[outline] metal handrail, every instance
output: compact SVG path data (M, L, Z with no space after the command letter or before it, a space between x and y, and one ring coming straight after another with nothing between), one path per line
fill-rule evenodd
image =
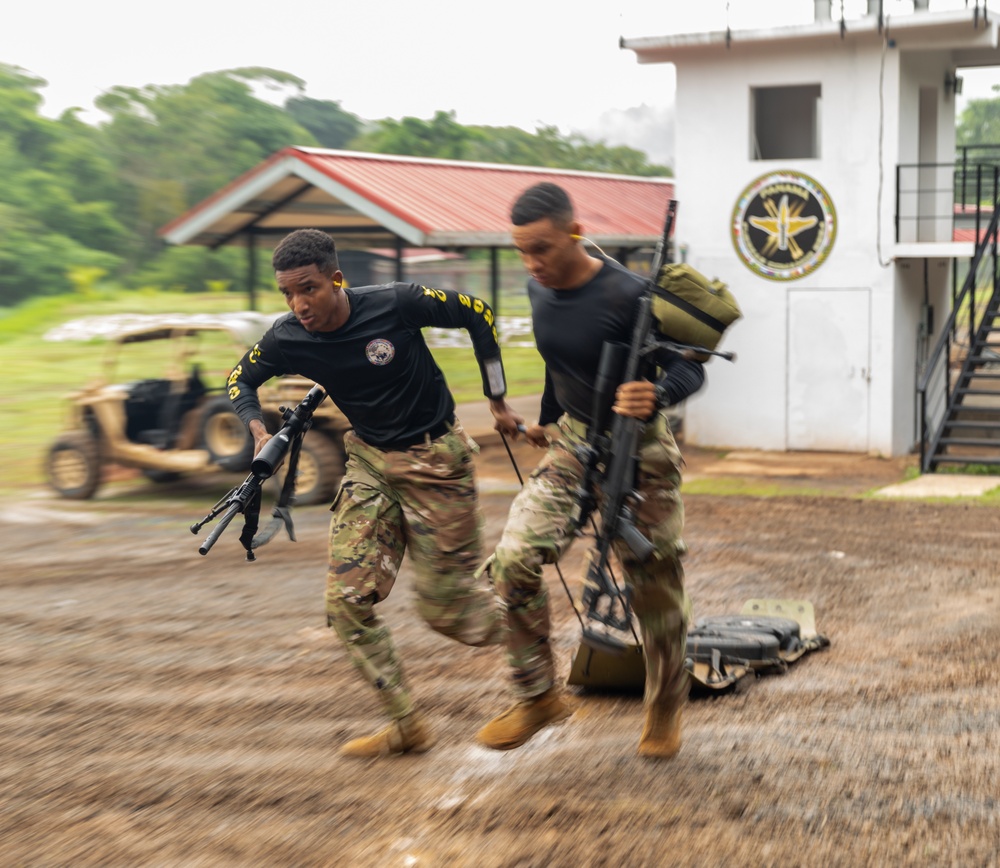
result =
M961 161L953 163L901 163L896 166L896 188L894 226L896 243L900 242L903 223L920 225L924 221L948 221L952 236L958 216L975 217L975 227L978 240L983 210L991 210L1000 196L1000 160L979 160L970 164L965 153ZM928 213L903 214L904 210L918 211L912 204L914 197L929 195L938 199L950 193L947 213L942 203ZM907 186L906 179L910 172L918 173L932 171L935 177L927 184L922 184L919 175L913 186ZM942 180L940 170L949 170L949 182Z
M1000 210L995 209L989 225L983 238L977 246L971 261L968 274L961 290L955 298L952 309L938 340L928 357L928 366L934 357L942 352L948 341L949 336L955 329L958 314L967 295L971 295L974 289L979 265L987 248L996 238ZM918 391L926 388L927 372L918 383ZM970 316L974 316L974 304L970 312ZM974 333L974 329L970 329L970 333Z
M961 155L958 162L962 167L962 176L963 180L961 202L965 202L965 190L964 181L969 163L969 155L971 151L983 151L997 154L997 159L1000 160L1000 144L981 144L977 145L970 145L956 146ZM988 163L991 161L979 159L974 161L973 164L982 163Z
M926 472L940 440L946 423L951 388L948 380L952 342L958 331L958 318L967 302L969 319L969 347L973 346L989 305L984 308L981 319L977 322L975 294L980 266L988 250L993 255L992 279L994 295L997 287L996 260L998 226L1000 222L1000 196L998 198L985 234L979 239L979 220L977 215L977 243L963 287L953 301L952 309L933 348L929 354L917 387L921 471ZM929 395L932 384L938 386L933 407ZM929 418L935 408L934 419ZM933 429L933 438L927 435ZM941 382L934 382L939 375Z

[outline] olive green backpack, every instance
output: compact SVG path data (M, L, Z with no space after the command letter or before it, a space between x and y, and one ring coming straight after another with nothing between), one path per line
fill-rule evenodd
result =
M659 324L660 331L668 338L678 343L701 346L714 351L726 329L742 315L736 300L725 284L718 280L710 280L686 263L667 263L658 272L651 311ZM708 357L702 355L701 361Z

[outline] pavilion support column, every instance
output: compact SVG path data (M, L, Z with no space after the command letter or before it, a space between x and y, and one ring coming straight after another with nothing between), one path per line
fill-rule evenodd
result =
M403 259L404 243L402 237L396 236L395 241L396 261L395 276L395 280L399 282L403 282L405 277L404 272L404 264Z
M490 302L495 317L499 317L499 285L500 281L499 260L499 249L495 246L490 248Z
M255 292L257 273L256 240L254 233L250 232L247 236L247 289L249 310L256 311L256 296Z

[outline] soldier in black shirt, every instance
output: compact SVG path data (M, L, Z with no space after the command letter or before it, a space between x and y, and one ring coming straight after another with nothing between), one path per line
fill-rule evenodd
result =
M332 509L326 604L329 624L342 637L353 663L377 691L391 723L375 735L354 739L341 748L346 755L367 757L427 749L434 743L426 722L414 707L388 629L373 607L390 593L405 550L413 559L419 612L435 630L472 646L502 643L504 624L501 604L489 587L473 578L481 559L480 518L470 442L455 416L454 400L420 332L425 325L468 329L497 428L515 437L522 420L504 401L506 387L493 312L482 300L467 295L403 283L345 289L332 238L317 230L299 230L284 238L271 259L279 286L292 312L279 319L230 374L229 395L235 409L253 434L257 453L270 438L263 421L256 388L271 377L295 372L319 383L354 425L345 437L347 469Z
M573 709L554 684L555 670L549 639L550 616L541 566L557 561L574 539L572 519L583 474L577 448L585 442L591 417L600 353L605 340L629 344L637 314L637 301L646 291L645 280L609 259L589 255L580 242L581 229L564 189L546 182L526 190L512 208L513 241L530 273L528 285L536 344L547 368L539 422L527 429L526 439L549 450L514 501L505 530L488 568L495 586L507 603L508 653L519 702L480 730L479 742L497 749L516 748L543 727L571 715ZM690 607L683 583L683 508L679 493L681 457L662 408L685 399L704 383L702 363L668 352L656 360L660 375L655 382L643 379L619 385L612 410L645 421L640 457L636 526L656 547L650 562L639 562L626 546L615 544L640 628L646 660L646 724L639 743L639 754L654 758L672 758L680 748L680 711L688 688L683 662Z

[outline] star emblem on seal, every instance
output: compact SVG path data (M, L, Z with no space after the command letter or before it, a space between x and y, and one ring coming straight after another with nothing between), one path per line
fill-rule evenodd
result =
M741 194L734 209L731 224L732 239L737 252L744 264L762 277L773 280L794 280L809 274L821 265L830 253L836 235L837 223L835 210L828 194L816 180L802 173L789 171L778 171L756 178Z

